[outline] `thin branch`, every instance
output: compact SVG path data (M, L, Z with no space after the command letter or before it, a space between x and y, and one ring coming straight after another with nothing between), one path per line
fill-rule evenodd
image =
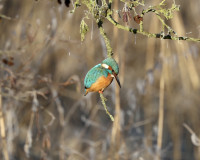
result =
M103 95L103 93L100 93L100 97L103 105L106 112L109 116L112 121L114 121L114 118L110 113L107 108L105 101L107 100Z
M177 40L183 40L196 42L200 42L200 39L196 38L189 37L179 36L173 36L169 34L165 35L162 34L164 33L151 33L144 31L143 31L136 29L126 26L124 26L120 24L113 19L112 15L109 15L106 17L109 22L110 22L118 28L123 30L128 31L134 34L140 34L148 37L149 38L157 38L162 39Z
M59 99L57 90L54 88L54 86L53 86L51 87L50 87L53 98L55 101L59 115L60 126L61 124L62 128L65 124L64 117L64 107L63 107L60 99Z
M102 26L103 21L102 23L101 19L98 23L98 28L99 26L100 33L104 39L107 50L107 55L108 57L112 57L113 53L112 48L110 44L110 41L107 36Z
M56 118L55 117L53 113L43 107L40 108L44 109L45 112L49 115L51 119L48 123L43 126L47 131L48 127L52 126L52 125L54 122Z
M148 8L150 9L144 10L142 12L141 17L142 17L146 14L150 12L154 12L156 15L158 19L159 19L163 26L163 28L166 27L170 33L172 33L176 35L178 34L171 28L171 27L167 25L163 19L162 20L161 16L158 11L152 8Z

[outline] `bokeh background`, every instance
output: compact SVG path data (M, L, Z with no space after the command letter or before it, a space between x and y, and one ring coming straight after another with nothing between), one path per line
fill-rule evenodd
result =
M198 137L200 137L200 59L200 42L174 41L149 38L138 34L134 35L116 28L109 22L105 20L104 27L114 52L114 57L119 64L120 70L119 76L122 86L121 90L114 81L104 92L109 111L116 117L113 123L105 112L98 93L90 93L84 97L84 77L88 70L105 59L107 54L104 41L92 16L85 20L89 28L85 40L81 43L80 32L80 23L87 11L84 6L77 8L74 14L69 12L73 9L73 1L68 8L64 3L60 4L55 0L0 0L0 14L8 17L1 16L0 23L0 85L1 89L0 96L0 128L1 132L0 145L0 159L11 160L24 160L28 159L41 160L98 160L113 159L124 160L150 160L154 159L171 160L195 160L200 159L200 143ZM199 0L182 1L176 0L176 4L180 4L180 11L174 13L173 19L166 21L180 36L184 36L200 38L199 8L200 4ZM161 24L153 12L144 16L144 30L154 33L160 33L162 29ZM140 27L133 19L134 14L131 10L131 20L125 24L122 19L122 10L124 6L122 2L114 1L113 8L120 11L121 17L115 11L114 16L121 24L136 28ZM157 5L160 1L156 0L145 1L145 6L136 8L138 14L149 6ZM167 0L166 4L170 6L174 1Z

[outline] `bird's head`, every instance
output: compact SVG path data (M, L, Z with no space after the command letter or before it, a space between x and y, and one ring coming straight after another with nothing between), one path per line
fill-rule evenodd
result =
M115 78L117 82L121 89L121 87L120 82L117 76L119 72L119 68L117 62L112 58L108 58L104 60L103 60L101 64L101 66L107 70L111 75L111 76Z

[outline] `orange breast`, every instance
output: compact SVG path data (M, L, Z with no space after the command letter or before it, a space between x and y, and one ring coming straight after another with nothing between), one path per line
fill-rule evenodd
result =
M113 79L113 77L111 77L111 73L110 75L109 73L107 77L102 76L98 78L96 82L92 84L90 88L87 89L87 92L95 92L102 91L109 86Z

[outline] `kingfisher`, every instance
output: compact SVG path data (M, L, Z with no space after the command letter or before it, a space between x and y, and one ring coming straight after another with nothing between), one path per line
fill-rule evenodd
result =
M85 91L85 97L88 93L89 92L96 92L103 93L104 89L106 89L112 82L114 77L117 82L120 88L121 88L120 82L118 78L119 68L117 63L113 58L109 57L104 60L99 64L98 64L89 70L85 77L84 81Z

